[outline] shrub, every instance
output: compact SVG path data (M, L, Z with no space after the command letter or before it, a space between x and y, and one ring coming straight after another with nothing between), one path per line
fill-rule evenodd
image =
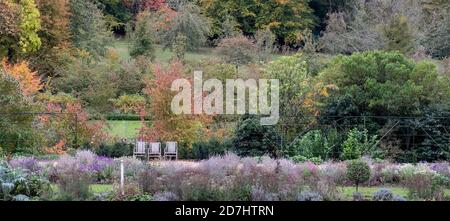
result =
M377 137L375 136L369 137L368 132L366 129L362 130L356 128L349 131L347 140L344 141L343 146L343 159L347 160L351 160L360 158L364 154L366 154L370 152L375 146Z
M113 144L112 145L103 143L95 150L97 155L112 158L117 158L121 157L130 156L134 153L133 152L134 145L129 143L123 142L117 142Z
M356 185L356 192L358 192L358 188L360 184L365 182L369 180L371 172L370 169L369 165L365 162L360 160L352 160L354 161L350 161L347 165L347 177L352 183Z
M9 163L10 165L15 168L20 168L26 170L30 172L36 173L41 171L42 167L39 165L37 160L33 157L16 157L9 161Z
M225 38L221 40L216 49L216 53L222 58L224 62L236 65L236 66L245 65L254 62L256 59L256 54L257 48L253 41L242 35L238 36Z
M414 199L437 200L442 200L444 197L444 193L445 187L448 185L449 179L441 175L423 168L418 168L408 168L403 171L403 181L404 185L408 188L409 193L409 198Z
M90 186L92 178L89 174L83 172L75 168L70 168L72 169L67 170L62 174L60 175L57 183L59 192L56 197L57 200L68 201L80 201L87 200L92 197L92 193L90 191Z
M152 60L155 58L155 42L156 38L155 33L155 29L150 18L150 13L146 12L143 12L137 15L137 19L134 31L130 33L131 46L130 53L131 57L144 56Z
M50 192L51 190L49 181L37 174L33 174L26 170L19 168L12 168L5 162L0 161L0 198L3 198L5 200L12 200L15 196L20 195L24 195L30 198L35 197L39 197Z
M223 155L232 148L231 141L227 139L222 141L215 137L212 138L206 141L202 141L194 143L192 151L193 151L193 158L196 159L207 159L213 156L219 155Z
M238 123L234 136L232 140L233 146L237 154L241 156L264 156L262 155L276 156L278 152L278 148L280 143L280 137L279 135L273 126L262 126L257 118L250 117L244 119Z
M292 144L285 152L290 156L302 156L308 159L316 158L325 160L329 157L331 149L327 141L326 136L325 138L320 130L314 130L308 132L299 139Z
M373 198L372 196L373 201L392 201L394 197L394 195L391 190L387 189L381 189L379 190L373 194Z
M122 95L114 101L114 104L117 109L122 113L129 114L133 114L138 115L145 107L146 102L145 97L142 96L137 94L130 95L124 94L126 95Z

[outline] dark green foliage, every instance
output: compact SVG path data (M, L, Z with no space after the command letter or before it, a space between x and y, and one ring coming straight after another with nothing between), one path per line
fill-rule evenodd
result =
M106 52L107 46L110 45L112 37L104 16L97 3L91 0L70 0L69 2L71 15L70 20L71 35L72 41L75 47L87 51L96 58L103 56Z
M429 114L431 106L439 105L448 106L450 94L448 77L439 75L434 64L424 61L416 63L397 52L384 52L377 51L373 52L356 53L350 56L339 56L318 76L321 80L337 86L338 90L326 99L322 113L324 117L320 118L321 123L332 125L336 119L328 116L350 116L339 121L339 129L345 131L359 125L367 129L370 136L375 134L390 135L383 139L400 140L399 147L407 152L401 158L407 158L406 161L446 159L446 155L444 150L448 147L448 141L439 141L437 146L433 139L440 139L444 133L437 125L444 125L444 121L440 123L432 123L425 120L420 120L414 123L407 119L399 119L398 125L394 126L397 121L393 119L388 119L382 116L413 117L425 117ZM436 111L441 118L449 117L448 111ZM427 142L423 143L426 137ZM430 150L427 154L425 150Z
M234 149L238 155L243 156L257 156L268 155L272 157L276 157L280 155L279 150L281 145L281 141L280 137L277 133L274 126L261 126L259 118L251 117L245 117L239 122L232 141Z
M129 35L131 46L130 53L131 57L144 56L152 60L155 58L155 30L152 23L149 13L145 12L140 14L139 14L136 22L134 31L131 33Z
M217 138L214 137L206 141L203 141L197 142L193 144L193 158L196 159L207 159L212 156L219 155L223 155L228 151L232 149L232 145L230 140L224 140L222 141Z
M129 143L123 142L117 142L113 144L101 144L95 151L96 155L103 156L113 158L119 158L125 156L131 156L133 155L133 151L134 145Z

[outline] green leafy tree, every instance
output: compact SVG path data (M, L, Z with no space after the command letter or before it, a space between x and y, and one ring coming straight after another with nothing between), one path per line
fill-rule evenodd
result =
M322 81L336 85L338 89L332 92L329 97L325 98L321 113L325 116L361 116L361 118L349 118L339 122L341 128L345 128L344 131L352 129L357 125L363 126L371 134L388 133L390 139L399 140L399 148L407 152L399 158L406 157L411 160L424 160L432 159L427 157L418 159L409 154L417 153L414 149L422 142L420 137L424 138L430 136L421 129L412 132L413 126L405 127L395 127L391 130L395 122L387 120L380 120L379 116L418 117L425 117L429 112L427 108L436 105L445 105L449 103L449 96L448 77L439 75L434 64L425 61L417 62L408 59L402 54L398 52L386 52L376 51L372 52L356 53L350 56L338 56L332 62L318 77ZM414 136L404 136L414 132ZM374 116L367 118L362 116ZM405 119L404 123L409 123Z
M259 118L249 117L245 117L239 122L232 141L234 149L239 155L244 156L259 156L268 155L276 158L279 154L280 141L280 137L273 126L261 126Z
M358 189L359 185L369 180L371 172L369 165L365 162L360 160L352 160L354 161L350 161L347 165L347 177L350 181L354 183L356 187L356 192L358 192Z
M326 160L330 157L331 151L331 146L326 138L320 130L314 130L310 131L298 139L293 142L288 147L284 152L290 157L301 156L307 159L317 158L322 160Z
M350 160L357 159L361 158L364 154L369 154L373 152L376 148L377 140L377 136L369 136L367 129L362 130L358 128L356 128L349 131L347 139L344 141L343 146L342 158L345 160Z
M107 47L111 42L111 32L106 22L105 17L100 9L98 4L91 0L70 0L70 26L72 35L71 38L75 47L87 51L96 58L98 58L106 53Z
M387 27L385 27L383 31L384 36L386 39L386 44L385 49L391 51L399 51L404 54L409 54L414 48L413 37L410 31L408 21L406 17L398 14L394 16L394 17Z
M180 61L184 61L186 52L187 50L187 37L181 34L180 34L176 37L175 41L175 45L174 43L173 49L175 53L176 58L180 60Z
M166 27L160 29L159 39L165 48L173 49L176 41L177 36L182 35L186 36L187 40L187 49L192 50L196 49L201 46L205 43L210 32L210 25L208 21L201 13L201 9L195 4L186 2L180 4L175 7L175 14L171 17L169 22L164 26Z
M155 57L155 30L153 26L152 22L150 18L150 13L144 12L138 15L134 31L130 35L131 46L130 53L131 57L144 56L153 60Z
M38 136L32 131L33 116L19 113L31 112L33 110L37 110L37 106L32 102L31 97L25 95L22 90L19 82L9 74L7 74L0 67L0 106L2 107L0 111L0 135L0 146L6 154L12 154L27 147L29 148L36 147L35 142L39 141Z

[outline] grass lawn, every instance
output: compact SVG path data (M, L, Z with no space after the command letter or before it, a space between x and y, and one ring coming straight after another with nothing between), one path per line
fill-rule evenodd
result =
M185 58L188 62L201 60L215 56L212 48L201 48L194 52L187 52ZM125 40L119 39L114 42L113 47L115 49L116 49L121 59L127 60L131 59L131 57L129 53L129 49L128 44ZM160 62L165 64L170 62L169 61L175 56L173 52L167 49L168 50L163 50L162 46L158 45L157 47L156 45L156 56L155 61Z
M109 126L109 127L106 128L107 133L111 136L116 137L131 139L136 137L139 131L142 126L140 121L132 121L112 120L107 122Z
M90 190L94 193L102 193L111 191L113 189L113 185L111 184L93 184L91 185L90 186ZM59 190L58 185L56 184L51 184L51 188L53 191L54 192L58 192Z
M204 59L212 58L218 56L214 52L214 48L208 47L204 47L195 51L187 52L185 58L187 62L193 62L198 61ZM121 59L127 60L131 59L128 42L124 39L116 39L112 46L118 53ZM161 45L157 45L155 50L156 56L155 61L160 62L166 64L175 56L174 52L170 51L169 49L163 50L163 47ZM272 57L273 60L276 60L282 56L278 54L273 54Z
M109 184L92 184L94 185L90 185L90 188L93 193L102 193L111 191L113 189L113 185Z

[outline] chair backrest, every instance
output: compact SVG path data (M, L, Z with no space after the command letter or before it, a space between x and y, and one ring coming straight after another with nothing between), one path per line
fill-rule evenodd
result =
M177 142L166 142L166 151L169 153L177 153Z
M143 141L137 141L136 144L135 151L133 152L138 153L145 153L146 151L146 145L147 143Z
M150 145L151 149L150 147L150 153L157 154L161 153L161 143L157 142L152 142Z

